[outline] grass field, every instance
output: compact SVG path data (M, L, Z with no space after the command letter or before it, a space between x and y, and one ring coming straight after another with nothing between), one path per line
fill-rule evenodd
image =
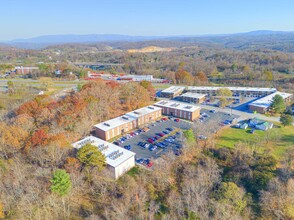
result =
M278 126L280 125L275 125L273 129L265 131L256 130L254 134L250 134L248 131L251 129L244 130L236 128L225 128L221 130L216 139L216 143L217 147L224 147L233 148L237 144L241 142L246 144L251 147L253 147L257 150L261 152L268 150L278 159L281 159L286 152L291 149L294 149L294 126L284 127Z

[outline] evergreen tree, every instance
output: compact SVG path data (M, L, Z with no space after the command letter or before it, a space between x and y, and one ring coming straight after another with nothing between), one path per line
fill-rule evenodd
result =
M280 120L281 124L285 127L286 126L290 126L294 121L294 120L293 116L292 116L288 114L283 114L280 116Z
M77 154L77 158L81 161L79 162L83 163L85 166L96 167L100 170L102 170L105 165L105 161L106 159L104 155L99 151L97 147L90 144L86 144L78 150Z
M284 112L286 108L284 100L282 97L283 96L277 95L276 94L273 98L273 100L270 107L271 107L272 110L276 113L280 113Z
M66 195L70 190L72 185L70 177L69 173L68 175L65 170L59 170L61 169L54 171L52 179L49 181L52 183L51 187L51 191L54 192L59 195L62 196Z

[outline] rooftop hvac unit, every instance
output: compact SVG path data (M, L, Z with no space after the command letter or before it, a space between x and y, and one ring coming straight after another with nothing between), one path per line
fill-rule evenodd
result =
M111 159L115 160L116 159L123 155L123 152L121 152L117 154L112 157Z
M191 107L193 106L187 106L184 108L189 109L193 108Z
M123 119L128 120L129 120L129 118L125 116L122 116Z
M134 115L135 114L139 115L140 113L136 111L134 111Z
M104 125L110 127L110 124L106 123L103 123Z
M154 107L149 106L148 108L154 110Z

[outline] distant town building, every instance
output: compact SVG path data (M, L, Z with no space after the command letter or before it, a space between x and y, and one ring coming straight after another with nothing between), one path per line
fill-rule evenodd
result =
M166 89L162 90L160 96L164 98L173 98L182 94L182 93L185 89L185 86L172 86Z
M120 135L123 135L128 132L142 125L150 122L155 120L160 117L161 117L162 113L162 109L155 106L148 106L143 108L142 108L128 113L122 116L103 122L95 125L94 127L96 136L104 140L108 140Z
M135 153L132 152L125 149L112 144L93 136L89 136L71 145L75 148L78 149L87 144L90 144L96 146L106 158L107 168L109 169L111 176L115 179L117 179L125 173L135 166Z
M185 104L172 101L167 101L163 100L154 104L154 105L159 107L162 108L162 114L165 115L172 116L188 120L192 121L199 117L200 115L200 107L199 107L192 105Z
M137 82L144 81L151 81L149 82L153 81L153 75L124 75L126 76L121 76L116 80L122 80L137 81Z
M267 113L265 112L269 111L271 104L275 95L279 95L283 98L285 102L290 102L293 96L293 95L289 93L280 92L276 92L269 95L255 101L249 104L249 109L254 112L263 113Z
M15 70L17 74L25 74L34 73L32 72L36 71L40 69L37 67L28 67L18 66L14 68L16 69Z
M188 93L183 93L179 98L181 101L190 103L199 104L205 101L205 99L206 95L204 94L195 93L187 92Z

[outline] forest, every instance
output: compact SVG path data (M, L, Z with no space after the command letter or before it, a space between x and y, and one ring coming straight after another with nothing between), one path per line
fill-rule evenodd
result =
M190 219L294 219L294 213L294 154L290 150L285 158L278 160L269 152L256 151L245 143L238 143L235 148L216 147L213 138L204 145L194 140L193 133L189 132L182 155L176 157L173 153L164 155L162 159L155 162L153 170L136 167L116 181L108 177L106 170L92 163L87 165L81 154L72 148L70 144L89 134L94 124L151 103L154 98L154 89L150 83L132 83L122 84L97 80L88 83L65 98L57 101L48 96L39 96L22 104L3 118L0 125L0 218L15 219Z

